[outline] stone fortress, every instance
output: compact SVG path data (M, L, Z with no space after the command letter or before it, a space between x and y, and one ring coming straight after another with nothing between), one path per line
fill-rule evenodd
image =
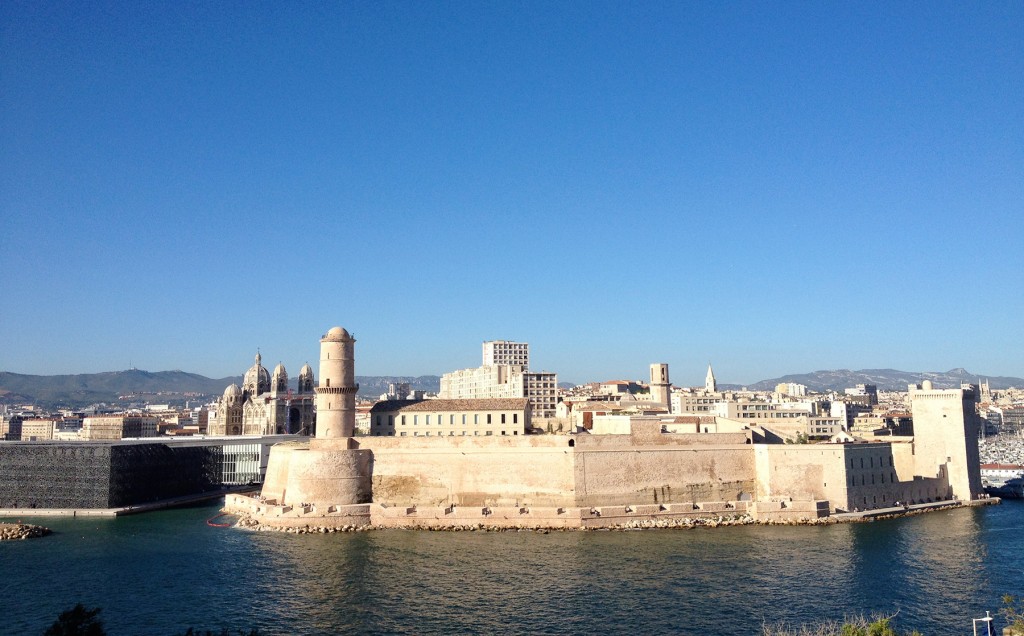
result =
M315 439L283 443L272 447L261 495L227 495L225 510L249 516L264 526L288 528L372 525L380 527L452 527L479 524L504 527L575 528L622 525L634 521L676 520L747 514L759 521L817 519L839 512L945 500L971 501L982 496L977 443L978 431L970 392L963 389L933 390L928 382L912 394L915 435L881 442L784 444L754 423L723 431L681 430L668 424L673 418L634 417L624 433L606 434L399 437L392 435L355 437L355 339L342 327L334 327L321 338L320 384L315 387L317 419ZM653 399L665 401L668 384L668 365L652 365Z

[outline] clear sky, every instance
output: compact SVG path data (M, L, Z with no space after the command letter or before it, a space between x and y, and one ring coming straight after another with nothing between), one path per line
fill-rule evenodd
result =
M982 374L1024 375L1024 2L839 3L835 2L238 2L5 2L0 16L0 370L38 374L180 369L217 377L242 373L258 346L268 367L282 360L293 376L306 360L316 368L319 336L336 323L356 333L358 375L433 375L480 364L480 342L491 339L528 341L534 366L573 381L644 377L651 362L668 362L676 384L701 384L709 360L721 382L748 383L789 373L835 368L966 369Z

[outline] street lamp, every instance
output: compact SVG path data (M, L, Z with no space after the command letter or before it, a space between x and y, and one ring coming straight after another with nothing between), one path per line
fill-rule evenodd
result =
M978 636L977 625L978 622L984 622L986 629L986 636L992 636L991 625L992 618L989 611L986 611L986 616L983 618L972 619L973 622L974 636Z

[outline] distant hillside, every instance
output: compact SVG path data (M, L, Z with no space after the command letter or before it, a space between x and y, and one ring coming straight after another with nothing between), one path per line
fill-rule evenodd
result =
M412 390L420 390L433 393L440 391L440 376L429 375L416 377L400 376L357 376L356 380L359 385L358 395L368 397L376 397L387 392L390 383L400 383L407 382Z
M182 404L186 401L208 401L220 396L228 385L242 382L241 376L216 379L181 371L151 372L134 369L125 371L72 375L42 376L0 372L0 404L35 404L50 408L62 407L79 408L98 403L115 403L136 402ZM861 383L876 384L880 390L906 390L907 385L929 379L938 388L960 387L961 382L978 382L979 378L987 379L992 389L1004 389L1012 386L1024 388L1024 378L1000 377L974 373L959 368L944 372L907 372L889 369L841 370L825 370L802 374L792 374L747 385L750 390L772 390L777 384L787 382L802 384L815 391L841 390ZM421 376L357 376L360 396L370 398L386 393L390 383L408 382L412 389L433 392L440 391L440 377L435 375ZM722 389L740 389L739 385L721 384Z
M15 403L32 402L45 406L59 406L78 407L100 402L116 402L120 396L141 396L137 399L153 402L174 401L175 397L183 400L187 394L204 395L219 395L231 382L240 382L241 378L210 379L200 375L178 371L149 372L142 370L133 370L87 374L44 376L0 372L0 403Z
M0 372L0 404L21 404L32 403L51 408L61 407L78 408L98 403L114 403L124 396L123 402L142 402L180 404L187 400L210 400L221 395L226 387L233 383L242 384L242 376L213 379L201 375L177 371L152 372L133 369L124 371L89 374L42 376ZM357 376L356 380L360 385L359 395L371 397L385 393L390 382L408 382L413 389L435 392L439 390L440 376L405 377L401 376ZM296 381L292 378L293 389Z
M976 383L981 379L988 380L991 389L1005 389L1011 387L1024 387L1024 378L989 376L984 374L972 373L960 367L946 372L908 372L890 369L866 369L857 371L845 370L823 370L810 373L786 375L778 378L763 380L746 387L752 390L772 390L779 383L793 383L805 385L811 390L824 392L851 388L858 384L876 384L879 390L906 390L908 385L919 383L923 380L931 380L935 388L959 388L962 382Z

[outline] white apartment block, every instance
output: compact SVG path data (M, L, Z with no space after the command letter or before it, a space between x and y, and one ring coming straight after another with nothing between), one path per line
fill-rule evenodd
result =
M504 341L488 341L483 344L483 367L460 370L445 374L441 377L439 397L443 399L497 399L528 398L534 418L556 418L557 396L557 374L546 372L529 372L528 367L528 343L519 343Z
M759 402L733 401L721 401L712 406L711 414L735 420L744 420L748 419L761 420L784 420L817 415L817 405L812 402L773 403ZM757 424L766 424L769 422L753 422Z
M445 374L441 378L439 397L443 399L497 399L528 398L534 416L544 418L554 417L557 404L557 374L546 372L529 372L518 366L500 366L496 365L460 370Z
M781 383L775 386L775 392L781 395L795 397L805 397L807 394L807 388L805 385L794 383Z
M482 366L504 365L515 366L521 366L525 369L529 369L529 343L524 343L505 341L485 341L482 348Z

